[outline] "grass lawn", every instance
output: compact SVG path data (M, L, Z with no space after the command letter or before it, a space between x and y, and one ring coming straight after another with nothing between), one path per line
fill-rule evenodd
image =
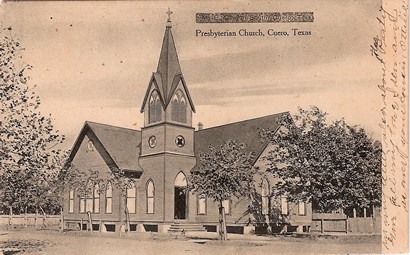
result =
M101 233L74 232L61 233L53 230L17 230L19 231L0 232L0 249L15 247L25 251L17 254L79 254L83 255L94 254L98 255L113 254L117 255L128 254L210 254L214 255L219 254L293 254L297 253L322 254L341 253L345 254L360 253L381 253L381 236L376 236L278 236L266 236L262 237L237 235L232 234L228 235L229 241L222 243L217 240L213 240L216 236L211 233L208 237L186 237L179 235L174 235L154 233L135 233L120 237L118 233Z

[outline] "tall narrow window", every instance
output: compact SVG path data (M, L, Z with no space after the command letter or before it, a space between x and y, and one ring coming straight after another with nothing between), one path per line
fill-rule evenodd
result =
M157 122L161 121L162 109L161 102L159 98L159 97L158 95L155 101L155 122Z
M99 213L100 211L100 202L99 185L97 184L95 184L93 192L94 205L93 212L95 213Z
M109 214L112 213L112 186L110 181L109 183L108 181L106 190L105 209L105 213Z
M298 204L298 214L302 216L306 215L306 203L302 201L301 200Z
M93 212L93 200L94 200L92 195L91 194L87 194L85 198L85 211L88 212Z
M182 91L180 90L181 89L177 90L173 97L171 105L172 109L171 110L171 120L183 123L187 123L187 105L185 97Z
M155 203L154 199L155 193L154 184L152 180L149 180L147 184L146 190L147 200L147 213L149 214L153 214L154 212L154 203Z
M74 213L74 190L70 190L69 195L69 213Z
M198 197L197 200L197 214L201 215L205 215L206 213L207 208L205 207L207 206L206 202L206 198L204 198Z
M154 123L160 121L161 119L162 112L161 107L161 102L158 94L156 90L154 90L151 94L149 102L149 114L148 112L149 118L149 123Z
M222 202L222 206L223 206L225 210L225 214L230 214L231 212L231 201L229 200L223 200Z
M288 203L286 197L282 197L280 198L281 202L281 213L284 215L288 215Z
M86 202L86 205L85 206L86 212L93 212L93 191L90 187L90 189L87 189L87 193L85 198Z
M181 95L179 107L179 121L183 123L185 123L187 122L187 118L186 114L187 110L187 106L186 101L184 96L181 91Z
M149 123L153 123L155 119L155 100L153 96L154 95L151 95L149 103Z
M261 195L262 201L262 214L267 215L269 214L269 193L270 193L269 189L269 185L268 181L264 178L262 180Z
M179 110L178 112L179 108L179 100L176 94L173 97L171 105L171 120L174 121L178 121L179 119Z
M81 194L80 196L79 203L80 201L79 208L80 213L85 213L86 211L86 198L85 194Z
M130 187L127 188L126 195L126 205L130 214L132 214L136 213L136 188L134 183L132 183Z

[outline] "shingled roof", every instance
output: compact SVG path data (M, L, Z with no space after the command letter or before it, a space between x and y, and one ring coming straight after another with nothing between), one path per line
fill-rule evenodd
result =
M259 135L260 131L265 130L277 131L281 124L284 116L289 115L288 111L287 112L279 113L262 117L242 121L196 131L194 136L195 138L195 154L198 160L199 158L199 153L210 153L209 146L211 145L214 147L218 148L229 140L235 140L246 145L245 152L254 152L258 158L266 147L268 143L262 141Z
M141 131L132 129L119 127L98 123L86 121L81 132L74 145L70 155L70 159L73 159L80 146L85 135L90 131L92 135L100 144L113 162L121 170L143 172L138 163L138 158L140 153Z

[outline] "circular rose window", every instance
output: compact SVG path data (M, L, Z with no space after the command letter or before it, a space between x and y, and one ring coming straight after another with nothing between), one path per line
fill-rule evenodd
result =
M180 135L176 137L175 142L178 147L183 147L185 143L185 140L183 136Z
M150 136L148 142L149 146L152 148L154 148L156 144L156 137L154 136Z

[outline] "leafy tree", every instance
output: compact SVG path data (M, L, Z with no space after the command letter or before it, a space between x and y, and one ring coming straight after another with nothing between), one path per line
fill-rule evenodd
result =
M380 143L374 142L361 127L348 125L343 118L330 124L326 122L327 113L322 112L319 108L313 107L309 110L299 109L299 113L292 118L288 116L283 122L283 128L277 133L266 131L262 133L262 137L269 140L276 145L266 156L269 163L268 171L279 179L272 191L275 196L287 195L289 201L311 201L318 212L327 212L342 208L347 210L381 205L381 148Z
M61 165L61 157L63 153L55 147L64 141L64 136L59 135L53 126L51 116L45 116L39 111L40 99L33 91L34 87L28 86L29 77L27 71L33 69L30 65L23 63L21 54L23 49L9 27L0 32L0 78L0 202L3 207L13 208L20 213L26 211L32 212L38 208L49 212L59 207L53 201L50 190L50 181L57 170Z
M253 190L253 176L256 171L253 167L254 156L253 152L245 153L245 144L233 140L229 140L218 149L211 145L209 153L200 152L198 167L192 171L189 177L189 189L201 197L213 199L218 205L220 220L220 236L221 240L226 240L226 222L223 204L223 200L232 200L234 197L239 198L249 195Z

